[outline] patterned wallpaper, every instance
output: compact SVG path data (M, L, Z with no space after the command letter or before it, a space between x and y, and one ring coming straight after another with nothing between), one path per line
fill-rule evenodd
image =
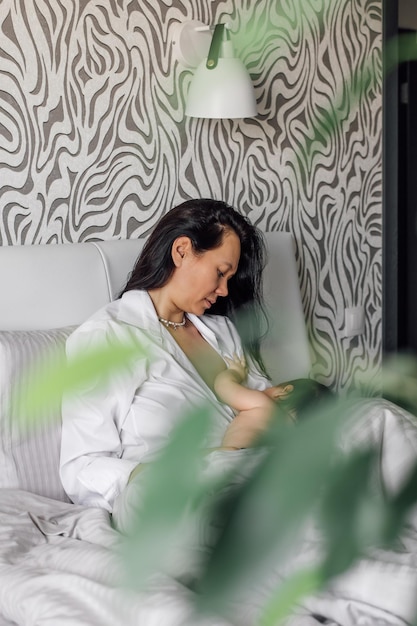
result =
M382 0L140 0L0 0L0 245L67 242L144 236L166 210L184 198L209 196L229 201L264 230L287 230L294 233L302 294L310 334L315 377L340 389L362 384L377 373L381 362L381 230L382 226L381 143L382 114L381 81ZM184 99L192 74L178 63L172 53L173 25L193 18L207 23L230 22L235 48L247 66L255 84L259 113L257 118L242 120L205 120L184 118ZM366 334L352 339L342 338L345 307L363 305L366 312Z

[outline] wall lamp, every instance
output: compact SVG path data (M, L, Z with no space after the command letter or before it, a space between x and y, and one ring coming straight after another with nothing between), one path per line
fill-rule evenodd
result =
M189 89L186 104L185 114L190 117L209 118L238 118L253 117L257 115L256 101L253 84L248 71L241 60L235 56L228 25L223 23L215 25L214 29L198 21L192 21L182 24L176 24L173 43L174 53L181 64L190 69L196 68Z

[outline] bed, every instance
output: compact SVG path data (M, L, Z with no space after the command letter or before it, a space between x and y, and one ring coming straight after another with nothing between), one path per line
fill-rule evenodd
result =
M59 408L38 428L29 434L21 432L15 412L8 410L13 383L52 346L64 354L65 340L76 326L119 293L143 244L143 240L119 240L102 242L0 247L0 288L3 295L0 318L0 626L23 625L50 626L70 625L79 626L167 626L228 625L220 619L197 617L193 614L192 592L172 576L156 577L145 593L133 592L120 583L123 577L114 549L120 540L107 511L77 506L69 501L60 483L58 470L60 431ZM405 553L373 568L369 579L366 574L372 567L364 564L330 593L314 600L289 619L291 626L378 624L382 626L412 623L417 587L417 542L412 535ZM262 355L274 381L279 381L309 376L311 365L294 252L294 243L289 233L266 233L269 258L265 278L265 298L270 321L269 336ZM369 432L374 432L375 419L388 435L392 432L399 454L404 458L404 442L393 425L389 431L389 421L393 407L382 401L367 412ZM407 442L410 459L417 450L415 430L408 415L396 409L398 417L407 423ZM256 626L256 612L244 609L234 624ZM400 462L401 467L383 469L391 476L403 475L407 468ZM396 584L400 587L390 597L389 584Z

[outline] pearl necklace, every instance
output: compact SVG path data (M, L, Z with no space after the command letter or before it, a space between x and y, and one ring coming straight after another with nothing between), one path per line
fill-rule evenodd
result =
M183 321L178 323L159 317L158 318L161 323L164 324L167 328L172 327L176 332L177 328L185 326L186 322L186 318L184 315Z

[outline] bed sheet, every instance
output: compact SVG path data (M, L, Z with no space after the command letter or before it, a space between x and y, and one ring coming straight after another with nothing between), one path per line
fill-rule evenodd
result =
M126 588L124 567L117 557L120 535L112 526L109 513L101 509L82 507L13 489L0 489L0 626L136 626L259 626L260 612L270 594L288 574L285 568L274 567L262 580L257 580L250 592L241 602L229 623L216 617L204 619L193 614L193 593L172 576L159 574L152 578L146 591L135 592ZM376 551L370 558L361 560L351 571L333 582L330 588L318 596L303 600L302 605L286 622L286 626L412 626L417 614L417 514L415 510L397 551ZM415 419L386 402L373 401L362 406L362 416L357 430L349 431L349 445L359 445L374 440L381 444L381 484L394 492L416 457L417 443ZM298 548L300 558L298 565L311 563L320 549L319 538L314 533L307 536ZM230 455L217 454L210 462L217 472L228 471Z
M236 609L235 619L228 621L218 618L198 618L193 612L192 592L172 577L160 575L154 577L146 591L140 593L127 590L122 583L124 579L123 568L116 555L120 535L112 527L108 512L99 509L85 508L41 497L23 491L2 489L0 493L0 626L187 626L258 626L259 610L271 590L285 575L285 569L254 586L252 595L246 597ZM408 590L401 601L416 597L417 570L415 559L404 553L390 560L386 557L370 564L363 561L348 577L344 577L327 593L306 600L296 613L285 622L285 626L406 626L412 622L390 611L390 596L395 597L395 584L405 593L408 579ZM307 543L302 549L303 559L308 557ZM311 542L310 548L314 553L314 546Z
M121 582L125 580L122 567L116 556L118 533L112 528L108 513L99 509L85 508L53 500L22 491L2 489L0 493L0 612L4 625L15 624L29 626L163 626L229 626L220 619L201 619L194 616L189 591L177 581L162 575L154 577L146 591L139 593L128 590Z

